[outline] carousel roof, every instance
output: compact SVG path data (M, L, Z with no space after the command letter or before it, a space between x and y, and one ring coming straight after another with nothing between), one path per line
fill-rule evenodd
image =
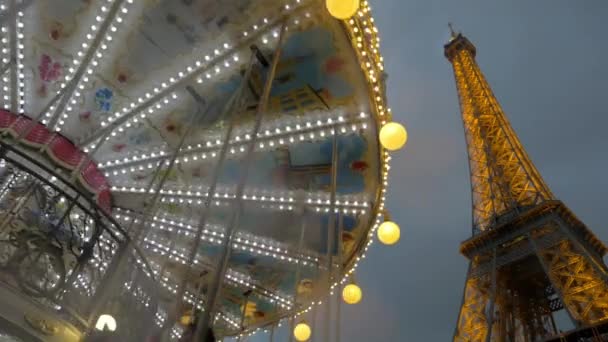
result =
M163 326L178 300L184 313L192 305L203 308L217 261L230 232L234 232L214 326L221 336L252 331L303 312L326 295L331 285L345 280L368 247L373 231L383 216L389 157L378 141L378 128L391 119L386 106L382 60L379 54L379 40L368 3L364 1L356 15L344 21L331 18L322 1L310 0L154 0L18 1L0 0L2 78L0 127L18 137L18 122L40 121L41 125L20 142L34 153L43 145L47 153L39 155L68 174L78 172L80 183L142 249L162 290L155 292L156 324ZM267 103L260 106L276 49L281 49ZM175 298L181 282L186 284L182 299ZM17 17L10 17L11 5L18 9Z

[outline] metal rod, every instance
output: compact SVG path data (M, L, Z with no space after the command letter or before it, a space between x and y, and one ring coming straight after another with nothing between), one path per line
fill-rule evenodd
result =
M343 220L344 216L341 214L339 214L338 219L338 237L337 241L338 245L337 258L338 270L337 268L338 279L336 283L336 321L335 319L336 329L335 334L336 338L336 342L341 342L341 308L342 304L341 293L342 288L340 278L343 268L342 261L343 263L342 252L343 246L342 242L343 228Z
M297 254L300 255L303 249L304 241L307 227L306 222L306 209L304 206L302 209L303 211L301 221L300 237L299 237ZM298 307L298 291L301 275L301 262L296 264L296 269L294 285L294 305L293 312L297 311ZM289 341L293 342L294 337L293 334L293 330L295 327L294 318L290 318L290 326Z
M99 296L97 301L93 305L93 317L97 314L96 311L100 309L101 305L105 302L106 298L112 293L117 284L118 275L125 266L128 260L127 248L132 243L125 243L118 251L112 263L108 269L109 276L103 289L103 293ZM166 172L161 178L147 209L138 225L133 228L135 220L131 221L129 230L134 230L131 238L134 243L138 241L144 232L149 217L152 216L157 206L158 199L160 195L160 190L168 178L169 172ZM170 170L174 167L177 156L184 144L186 139L192 131L195 125L195 121L202 115L206 115L209 111L203 111L203 105L192 89L188 87L188 90L199 104L198 109L190 117L187 129L181 137L177 146L174 150L169 164L166 170ZM162 163L157 169L153 178L149 183L146 194L152 189L154 181L160 173Z
M13 63L14 62L9 60L9 62L3 65L1 69L0 70L0 76L4 75L10 68L13 64Z
M211 326L213 319L215 306L218 299L222 282L228 262L234 236L235 228L243 209L243 202L242 197L244 188L253 159L253 154L264 114L266 113L271 89L281 55L282 45L285 35L287 23L284 19L280 32L271 67L266 80L262 97L259 104L256 114L256 120L253 131L251 134L252 137L248 144L246 153L247 157L241 171L240 177L236 193L237 208L233 214L230 226L228 226L224 243L215 276L208 291L206 310L203 313L202 319L197 324L194 341L206 341L206 332Z
M226 117L229 122L219 156L218 161L215 166L211 177L212 183L209 187L204 205L197 226L197 230L194 239L194 243L189 252L187 265L193 265L200 246L202 234L206 224L211 204L215 191L219 177L228 149L228 142L232 134L237 116L235 113L240 109L242 105L241 100L247 81L250 77L255 61L255 53L252 51L247 68L239 89L233 95L232 101L228 101L220 117ZM177 309L185 291L187 279L184 276L178 286L176 293L177 302L172 310L169 314L167 320L167 328L177 317Z
M332 141L332 155L330 209L327 230L327 298L326 313L324 323L324 341L330 341L331 337L331 327L330 329L332 308L331 303L331 294L333 262L334 237L336 229L336 220L335 205L337 186L338 155L339 153L337 135L334 128L334 133Z
M269 338L269 342L274 342L275 325L272 325L270 332Z

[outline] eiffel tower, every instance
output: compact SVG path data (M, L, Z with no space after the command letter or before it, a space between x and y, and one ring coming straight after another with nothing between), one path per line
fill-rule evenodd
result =
M602 259L608 249L574 214L569 208L554 196L526 153L475 60L476 48L465 36L452 30L451 40L445 45L445 56L452 64L458 93L468 152L472 192L473 222L472 237L461 243L460 252L470 260L464 292L453 341L498 341L502 342L571 341L608 341L608 270ZM560 327L569 325L565 332ZM567 324L568 319L574 326Z

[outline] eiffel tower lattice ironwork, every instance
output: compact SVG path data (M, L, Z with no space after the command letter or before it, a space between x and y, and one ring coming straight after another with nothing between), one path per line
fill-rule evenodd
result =
M498 341L502 342L569 341L608 341L608 270L602 259L608 249L561 201L555 198L526 153L475 60L476 48L464 35L452 32L452 37L445 47L445 56L453 65L468 151L472 191L473 223L472 237L461 244L460 252L471 260L453 341ZM560 319L555 318L555 312L565 310L575 327L564 333L560 331Z

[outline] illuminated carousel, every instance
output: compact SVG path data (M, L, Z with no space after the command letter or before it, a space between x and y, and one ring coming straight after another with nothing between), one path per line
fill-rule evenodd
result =
M183 341L191 336L203 340L211 330L218 339L241 338L261 331L273 339L278 328L289 329L292 340L328 340L332 311L339 319L340 301L356 305L363 296L353 272L377 234L383 244L397 243L400 229L388 219L384 206L391 150L402 148L408 138L403 126L392 122L385 96L383 64L379 52L379 40L368 3L355 0L82 0L1 0L0 5L1 44L0 133L0 337L1 341Z

